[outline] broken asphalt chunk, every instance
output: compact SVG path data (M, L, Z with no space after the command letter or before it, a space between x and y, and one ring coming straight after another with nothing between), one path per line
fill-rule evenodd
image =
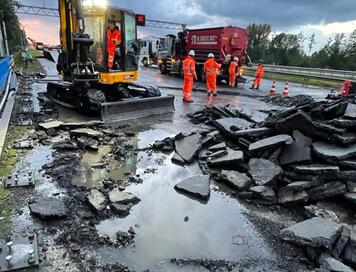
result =
M279 158L279 161L281 165L286 165L294 163L306 162L310 162L311 160L311 149L310 147L312 142L310 138L306 137L301 133L298 131L293 131L293 137L295 141L293 143L285 145L281 154Z
M139 198L131 193L119 190L120 189L116 188L109 193L109 199L111 203L124 204L128 204L133 203L131 204L136 204L141 201L140 200Z
M228 165L233 165L243 160L243 152L241 151L236 151L229 148L227 148L227 155L222 156L217 158L209 158L208 161L208 165L212 167L220 167Z
M293 141L292 137L288 135L284 134L280 134L282 135L278 135L267 138L264 139L253 143L249 145L249 151L253 152L257 152L267 150L265 149L273 148L284 145L285 144L291 144Z
M324 199L332 197L346 193L346 187L344 183L337 181L333 181L335 182L330 182L307 190L307 192L309 196L309 200L313 201L318 200Z
M320 247L327 248L331 248L334 243L342 232L342 226L336 223L324 218L314 217L291 226L281 231L281 238L286 241L302 246Z
M294 190L287 187L283 187L278 190L278 203L283 204L295 204L306 203L308 200L308 194L303 190Z
M69 132L71 136L82 136L89 137L97 139L104 135L103 134L103 133L97 130L92 129L88 128L80 128L72 130Z
M318 261L321 269L325 269L327 271L348 272L355 272L353 269L347 266L338 260L334 258L327 254L323 253L320 257Z
M274 191L271 187L267 186L255 186L250 188L250 192L252 192L252 197L255 201L264 205L272 205L276 203L276 195Z
M225 134L232 135L234 131L241 130L243 130L250 129L252 126L254 124L244 119L238 118L232 118L226 117L228 118L221 118L214 121L214 125L222 132Z
M318 156L324 159L329 160L341 160L348 159L356 155L356 144L354 144L347 146L338 146L333 144L322 142L316 142L312 144L313 148L313 152Z
M251 185L252 184L251 180L246 174L235 171L225 170L224 169L221 173L221 180L225 181L228 185L232 186L233 188L238 190L241 191L247 190Z
M281 167L274 163L268 160L252 158L249 162L249 169L250 167L249 173L256 184L257 185L272 185L276 180L278 178L283 174L283 171Z
M97 212L99 212L105 209L106 207L106 198L104 194L99 191L95 189L91 190L89 195L87 196L87 200L90 206Z
M247 136L248 137L260 137L265 135L271 131L271 129L266 127L263 127L259 128L254 128L245 130L241 130L233 132L232 136L235 137Z
M186 193L193 196L198 197L204 200L208 200L210 195L210 177L207 175L197 175L199 176L194 176L186 179L175 185L175 189L184 193Z
M62 218L67 216L67 209L65 205L64 201L65 200L52 197L44 197L46 198L41 198L36 200L28 206L32 215L38 217L43 220L48 220L58 218Z
M226 143L222 142L224 143L220 143L212 146L208 148L209 151L214 152L216 151L225 150L227 146L226 147Z
M190 163L192 163L199 150L201 146L202 135L198 134L194 134L189 136L178 139L175 140L175 148L177 153L183 158L185 162Z
M322 174L335 173L340 171L338 170L340 170L338 166L331 165L317 164L313 164L309 165L298 165L293 167L294 171L301 174L307 174L315 175Z

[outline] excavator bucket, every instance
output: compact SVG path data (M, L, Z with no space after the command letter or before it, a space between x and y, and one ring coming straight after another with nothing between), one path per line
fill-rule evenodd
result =
M174 100L175 98L172 94L167 96L144 98L131 98L123 101L102 103L101 106L101 118L105 123L125 121L138 118L174 112Z

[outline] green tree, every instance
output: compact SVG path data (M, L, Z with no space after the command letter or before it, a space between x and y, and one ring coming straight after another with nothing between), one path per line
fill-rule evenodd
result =
M269 42L269 37L271 33L271 26L268 24L257 24L253 23L253 24L248 25L247 29L249 32L249 40L248 51L252 61L257 61L263 58L268 48Z
M0 3L0 22L4 21L6 26L8 42L10 53L14 52L16 47L16 46L21 45L21 38L23 34L20 25L18 18L15 13L15 5L19 5L16 1L12 0L1 0Z

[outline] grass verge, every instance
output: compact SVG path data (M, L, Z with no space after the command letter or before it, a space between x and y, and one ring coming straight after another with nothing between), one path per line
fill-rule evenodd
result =
M340 87L343 81L339 80L331 80L316 78L308 77L304 76L292 75L281 74L279 73L265 72L264 74L264 78L279 81L285 81L303 84L305 85L309 85L327 88L334 89L338 90ZM245 75L254 77L255 76L255 72L250 70L245 69Z
M44 73L44 70L42 66L39 62L37 58L43 56L43 52L33 49L28 49L33 58L33 62L28 62L28 66L26 68L26 65L22 58L20 50L19 52L14 53L14 69L18 71L22 70L23 73L28 74Z

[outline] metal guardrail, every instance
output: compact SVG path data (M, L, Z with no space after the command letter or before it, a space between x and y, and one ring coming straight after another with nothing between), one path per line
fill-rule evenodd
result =
M284 74L296 75L310 77L327 79L336 80L356 80L356 71L340 70L327 69L311 68L291 66L272 65L264 64L265 70L267 72L272 72ZM251 68L254 70L257 68L257 65L253 65L252 67L248 67L248 69Z

